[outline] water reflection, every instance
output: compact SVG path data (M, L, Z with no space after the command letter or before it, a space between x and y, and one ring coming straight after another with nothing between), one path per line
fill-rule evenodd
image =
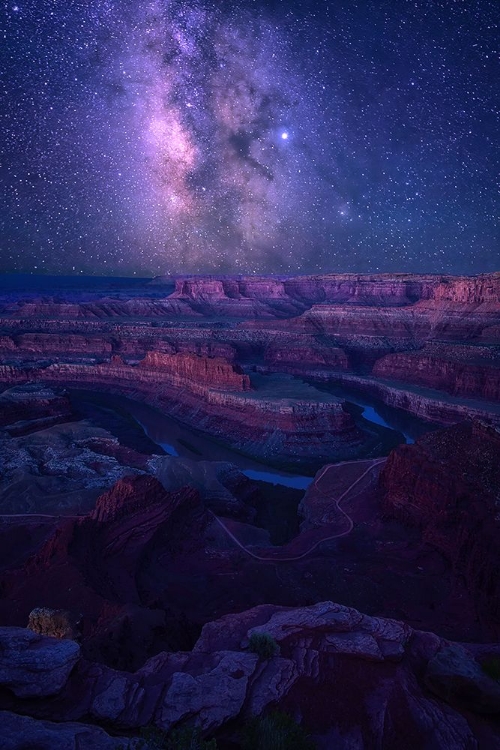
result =
M246 476L251 479L262 481L272 484L277 484L288 487L298 489L307 489L313 480L313 477L301 476L285 476L277 473L245 469L242 473Z
M176 457L179 457L179 453L173 445L167 442L164 442L161 438L159 439L151 434L146 425L141 422L138 418L134 416L134 420L142 429L148 438L161 447L165 452L168 455Z
M380 414L375 407L365 404L359 400L354 401L351 396L349 398L351 402L363 407L363 410L361 416L368 421L375 423L390 429L395 429L393 424L388 423ZM407 444L410 444L415 442L413 438L406 432L399 430L404 437Z

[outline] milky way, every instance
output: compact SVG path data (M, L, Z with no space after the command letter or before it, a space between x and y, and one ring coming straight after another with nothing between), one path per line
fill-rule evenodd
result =
M100 0L95 1L21 0L5 4L2 64L4 75L1 130L2 178L5 193L0 254L1 269L36 272L122 274L139 273L377 271L476 272L500 267L495 183L497 174L495 83L497 16L494 2L355 3L203 2Z

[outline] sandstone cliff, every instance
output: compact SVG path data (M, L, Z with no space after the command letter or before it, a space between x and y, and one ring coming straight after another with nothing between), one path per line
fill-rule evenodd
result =
M500 485L500 433L497 429L479 422L462 424L423 436L413 445L400 446L390 454L380 478L383 494L383 509L386 514L418 527L423 531L424 539L441 551L452 563L457 574L463 576L475 599L478 613L485 623L491 622L492 634L500 632L500 559L498 553L500 541L499 491Z

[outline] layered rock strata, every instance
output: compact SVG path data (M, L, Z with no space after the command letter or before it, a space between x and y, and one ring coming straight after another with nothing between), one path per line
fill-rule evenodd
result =
M116 393L125 393L158 407L163 411L237 449L259 459L284 464L294 462L298 465L319 465L329 459L351 457L364 449L369 450L372 436L364 434L356 427L352 418L342 407L341 401L287 378L262 380L259 388L251 392L249 378L233 365L218 358L208 358L187 354L170 355L154 352L149 354L136 366L127 365L118 356L113 356L111 362L97 365L71 364L54 364L44 368L0 367L0 381L21 383L35 380L84 388L109 390Z

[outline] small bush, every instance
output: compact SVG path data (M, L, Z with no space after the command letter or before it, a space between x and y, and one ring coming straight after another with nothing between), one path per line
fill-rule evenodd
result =
M249 650L254 653L255 653L262 659L269 659L274 656L279 654L280 650L279 646L271 636L265 633L252 633L252 634L249 640Z
M293 720L288 714L281 712L274 712L265 716L255 717L244 727L242 735L242 750L315 750L315 743L310 740L304 729Z
M149 726L141 729L141 736L144 741L143 746L144 750L217 750L217 744L215 739L207 741L202 739L201 734L199 729L192 727L187 727L175 729L169 732L166 732L156 727Z
M494 656L485 659L481 662L481 666L482 670L485 674L493 679L500 681L500 657Z

